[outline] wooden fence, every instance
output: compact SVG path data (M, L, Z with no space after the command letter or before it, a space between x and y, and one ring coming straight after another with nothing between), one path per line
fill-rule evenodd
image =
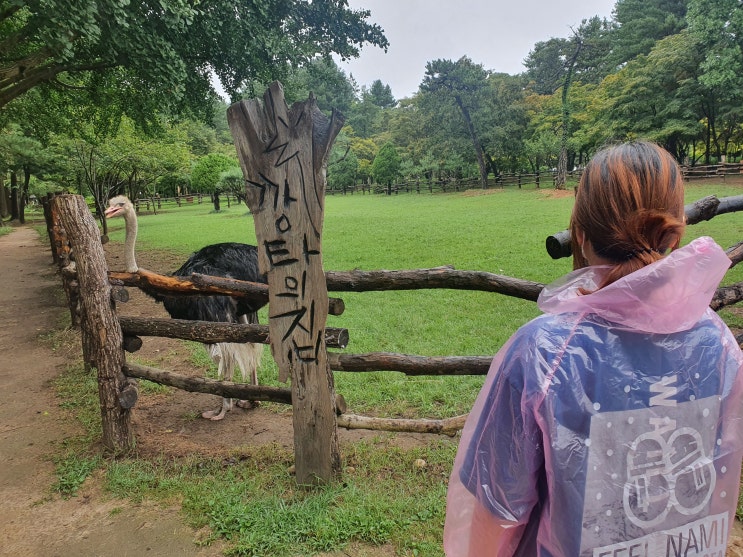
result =
M342 314L344 302L328 298L328 291L362 291L431 288L447 288L491 291L535 301L544 285L491 273L460 271L447 267L407 271L327 272L321 268L321 250L325 167L331 144L342 126L342 117L335 113L329 119L319 111L313 98L287 107L280 84L274 82L265 93L263 101L242 101L231 106L227 114L246 184L246 202L254 216L260 266L268 278L268 286L195 275L185 281L141 271L131 274L108 272L97 225L82 196L54 196L46 213L54 257L59 263L74 320L80 325L85 365L97 371L104 446L115 453L128 452L133 448L130 413L138 398L136 377L179 388L224 396L292 403L296 476L299 484L325 483L341 472L336 426L453 434L464 424L465 415L442 420L398 420L349 415L342 396L336 396L332 371L397 371L408 374L486 374L492 357L431 358L400 354L327 354L327 347L346 348L348 331L324 326L328 313ZM290 390L192 378L125 362L124 349L136 350L147 335L160 335L209 342L260 342L270 344L281 382L291 378ZM126 298L125 285L146 289L176 289L181 294L218 294L248 297L269 303L269 326L169 320L118 318L115 303ZM719 304L724 305L742 299L735 290L720 295ZM516 176L517 188L528 182L524 176Z
M721 178L725 180L726 176L740 176L743 172L743 163L720 163L722 164L710 165L688 166L682 166L682 174L686 180L709 178Z
M371 193L378 194L425 193L442 193L462 191L481 188L481 184L478 178L454 180L408 180L388 186L376 184L360 184L350 187L328 189L327 193L332 195L337 194ZM536 188L547 187L551 188L555 187L557 176L556 170L533 173L502 173L495 177L488 177L486 189L513 187L521 188L527 186ZM724 181L727 176L738 176L743 175L743 163L723 163L714 165L682 166L682 174L686 180L720 178ZM578 181L582 173L582 169L578 168L568 172L568 179Z
M375 194L379 195L386 194L395 195L409 193L449 193L481 188L480 180L476 177L466 179L430 180L407 180L388 186L377 184L357 184L353 186L333 188L326 188L326 193L332 195ZM487 179L487 189L532 187L538 189L544 187L551 188L555 187L557 173L553 171L542 171L537 173L503 173ZM134 201L137 211L157 212L164 207L209 203L213 203L209 194L198 193L176 196L144 196ZM743 163L722 163L714 165L682 166L682 173L685 180L720 178L725 181L727 176L743 176ZM221 203L226 203L228 208L235 204L242 204L243 199L229 192L221 193ZM582 174L582 169L576 169L568 173L568 179L577 181Z
M134 351L142 345L141 336L163 336L208 343L223 342L268 342L268 326L172 320L168 319L116 317L115 302L127 299L121 286L133 286L148 292L190 292L194 294L224 294L268 300L268 285L195 275L189 280L161 276L142 270L137 273L117 273L107 271L96 224L79 196L57 196L47 210L49 231L54 257L59 263L74 322L80 324L86 364L96 369L98 374L105 446L116 452L129 451L133 441L127 414L137 401L136 384L131 380L141 378L189 391L291 404L292 397L289 389L248 385L190 377L126 362L123 350ZM387 271L329 271L325 273L328 290L332 292L443 288L486 291L536 301L543 284L485 272L461 271L446 266L430 269ZM428 357L415 355L374 352L362 354L330 353L329 359L330 370L342 372L394 371L410 375L485 375L492 357ZM405 420L374 418L349 414L341 394L336 399L339 427L438 433L452 435L463 426L464 415L442 420ZM735 199L705 198L687 207L690 225L740 208ZM716 310L743 300L743 283L719 288L710 306ZM325 334L326 346L342 349L348 345L349 331L327 327ZM742 242L727 250L734 266L743 259ZM339 316L343 310L342 300L329 303L329 311ZM102 345L98 331L108 332ZM78 255L73 263L69 258L71 249Z
M376 184L358 184L353 186L338 188L327 188L327 193L332 195L337 194L343 195L356 193L367 194L384 194L395 195L403 193L448 193L482 188L479 178L468 178L466 179L427 180L408 180L387 186ZM538 189L542 187L554 188L558 174L554 171L542 171L537 173L502 173L495 177L489 177L486 182L486 189L496 189L510 187L532 186ZM568 179L577 180L582 173L582 168L568 172Z

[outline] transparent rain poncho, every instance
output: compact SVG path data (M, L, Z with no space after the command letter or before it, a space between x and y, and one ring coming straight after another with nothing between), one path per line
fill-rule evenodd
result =
M607 267L589 267L569 274L543 290L537 304L546 313L520 328L496 355L464 429L449 485L444 543L448 557L503 555L566 557L622 557L724 555L739 492L741 458L743 357L734 336L708 304L731 262L722 249L706 236L669 254L665 258L588 295L578 295L578 288L595 289Z

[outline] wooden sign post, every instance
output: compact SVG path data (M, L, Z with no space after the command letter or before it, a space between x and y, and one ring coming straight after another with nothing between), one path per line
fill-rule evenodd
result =
M275 81L260 100L242 101L229 107L227 116L246 183L246 198L255 221L261 271L267 273L269 289L269 332L272 354L277 363L281 382L291 377L296 477L299 484L327 483L340 472L340 456L338 444L334 384L327 358L324 336L328 307L327 287L322 262L321 244L327 160L332 145L343 124L343 116L335 112L329 120L318 108L312 95L307 101L286 106L282 85Z

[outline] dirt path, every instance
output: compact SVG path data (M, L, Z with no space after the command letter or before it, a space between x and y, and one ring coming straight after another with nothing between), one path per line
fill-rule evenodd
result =
M65 438L75 433L70 424L60 419L60 411L50 384L67 361L39 340L39 336L52 330L66 309L48 247L32 228L20 228L0 238L0 382L0 540L0 555L17 557L170 556L204 556L221 554L217 548L200 549L193 542L195 533L181 522L176 509L164 509L151 505L136 505L102 497L93 481L88 481L77 497L67 500L52 495L53 465L47 458Z

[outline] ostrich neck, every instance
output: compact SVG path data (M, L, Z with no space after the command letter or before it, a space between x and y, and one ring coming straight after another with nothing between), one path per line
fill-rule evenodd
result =
M138 267L135 256L135 250L138 228L137 215L133 211L125 213L125 256L126 272L138 272Z

